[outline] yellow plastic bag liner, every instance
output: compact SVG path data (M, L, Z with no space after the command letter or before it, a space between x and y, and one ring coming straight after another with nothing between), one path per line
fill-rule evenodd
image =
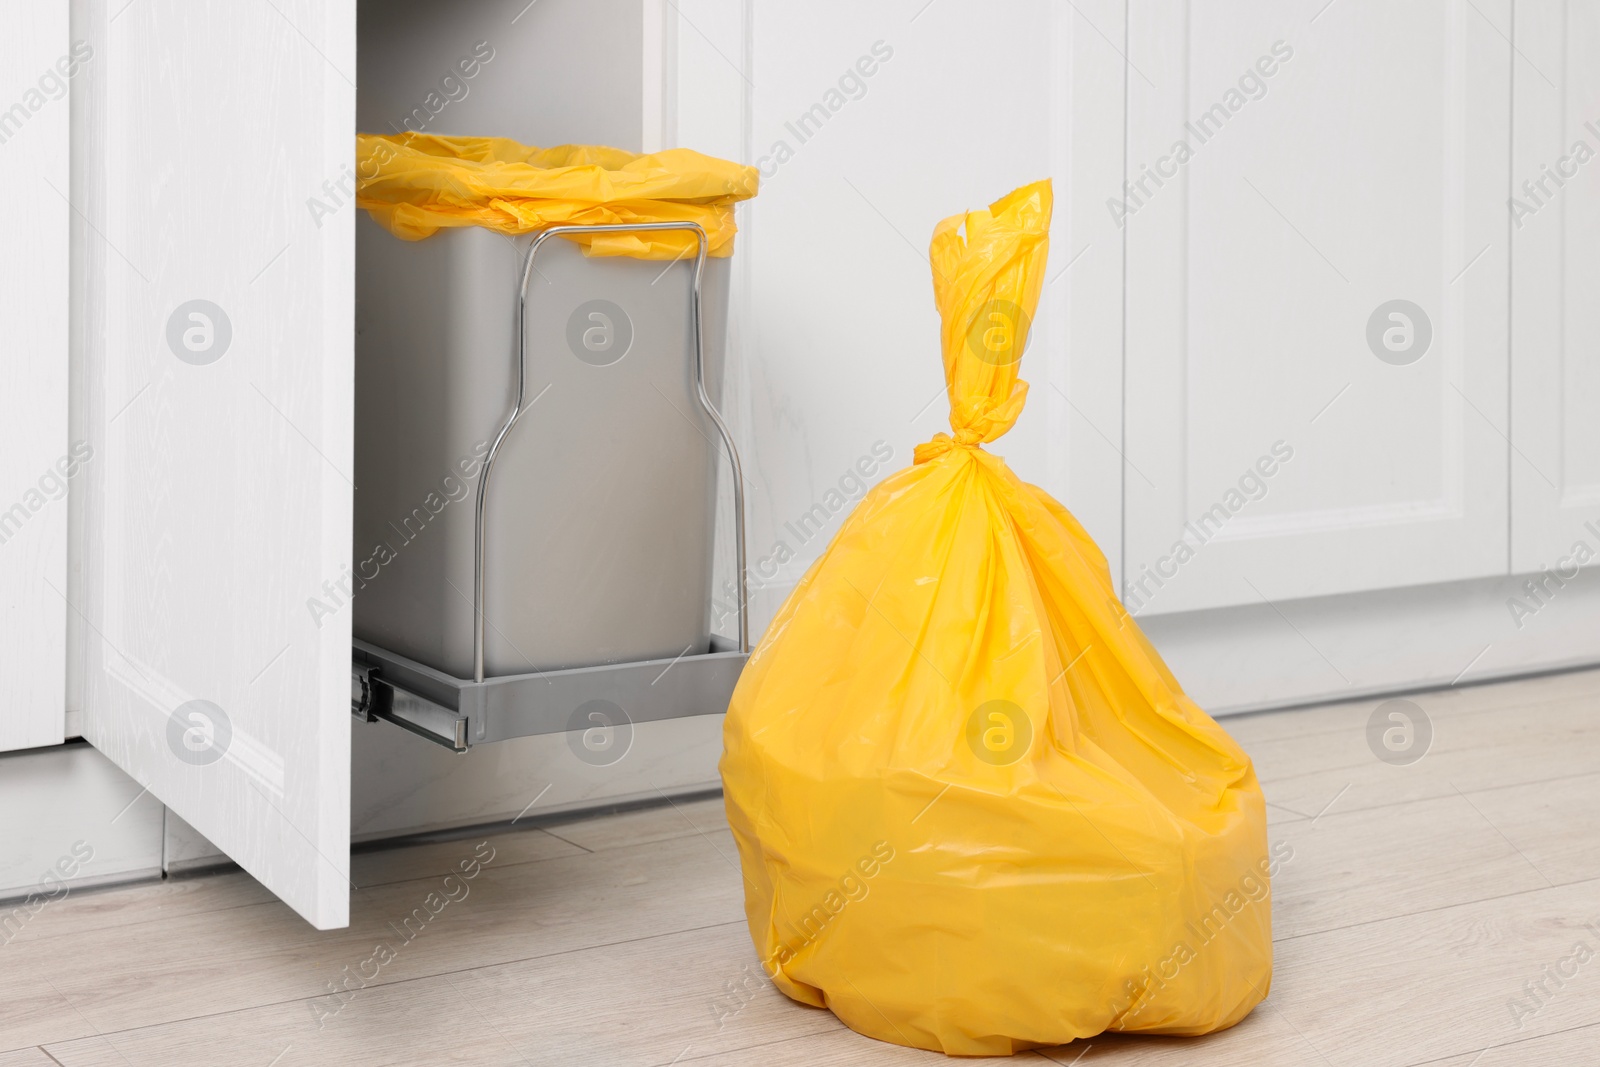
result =
M357 203L390 232L406 240L421 240L446 227L479 226L513 236L557 226L679 221L698 222L707 233L710 256L731 255L735 230L733 204L757 194L758 170L682 148L642 155L613 148L569 145L539 150L505 138L467 137L407 133L396 135L357 135ZM591 255L671 260L694 254L698 243L691 233L670 232L571 236Z
M886 479L862 501L780 611L742 674L726 720L721 768L728 816L742 858L748 926L766 972L789 998L830 1009L854 1030L887 1041L960 1055L995 1055L1115 1031L1195 1035L1236 1024L1267 994L1271 975L1269 872L1263 798L1248 756L1187 697L1116 596L1103 554L1066 509L981 448L1011 428L1027 395L1017 369L1045 271L1052 187L1043 181L937 226L930 246L953 431L916 448L915 465Z

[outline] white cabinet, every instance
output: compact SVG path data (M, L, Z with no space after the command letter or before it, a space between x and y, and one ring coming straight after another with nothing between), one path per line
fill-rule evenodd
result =
M726 406L745 453L757 632L870 482L909 462L912 447L946 425L926 244L935 221L1048 174L1057 180L1050 273L1023 372L1033 389L1026 415L995 450L1075 511L1099 542L1186 681L1249 676L1233 707L1459 678L1475 663L1506 671L1594 660L1593 639L1568 619L1600 617L1600 597L1575 591L1524 631L1501 608L1514 573L1562 563L1578 540L1600 550L1600 375L1595 351L1600 211L1600 15L1578 2L1515 6L1508 0L1199 4L1183 0L1025 0L998 12L971 0L876 5L702 0L474 5L475 22L446 4L373 2L375 40L400 23L505 50L470 92L523 94L536 104L520 136L683 144L759 165L764 189L740 214ZM322 928L345 923L350 826L349 613L308 610L347 574L351 544L353 208L348 193L356 125L356 0L101 3L37 4L0 0L0 189L19 210L0 249L0 303L9 331L0 419L0 751L61 741L68 642L82 657L82 734L135 780L118 806L162 803ZM360 825L375 835L527 811L561 775L550 746L367 762ZM368 69L394 94L428 100L439 65L422 59ZM579 104L528 88L581 70L596 83ZM514 64L519 48L582 32L557 63ZM464 133L483 102L456 98L438 128ZM68 407L68 229L74 282L72 415ZM692 746L713 780L715 741L701 724ZM1531 211L1507 212L1526 180L1541 192ZM72 70L70 108L51 78L63 56ZM606 41L626 78L595 70ZM55 485L69 471L76 533ZM666 763L639 762L653 790Z
M245 5L157 0L130 5L86 1L73 5L74 25L96 54L75 85L71 190L84 228L74 249L80 360L75 395L95 458L75 485L85 521L72 564L81 575L82 735L141 787L320 928L347 924L351 825L351 612L325 609L350 597L353 402L354 206L352 202L358 41L356 0ZM407 61L371 65L377 88L367 103L413 98L435 118L447 102L454 117L428 126L465 134L489 94L527 102L525 127L496 131L531 139L637 142L646 106L662 115L662 84L639 90L642 8L617 0L605 10L581 2L477 4L471 18L437 3L371 4L367 30L390 54L448 32L479 56L506 53L465 88L431 47ZM399 760L415 780L383 783L391 811L363 813L368 832L447 822L527 812L531 799L572 793L572 773L518 796L535 768L517 766L450 809L425 810L442 793L443 767ZM41 238L61 265L59 397L42 383L16 405L37 410L26 429L54 456L62 450L42 430L66 434L66 200L60 213L40 212ZM6 672L55 691L14 698L44 725L16 745L62 740L60 648ZM500 766L566 746L558 735L543 749L527 744L451 768ZM582 76L595 91L563 112L550 89ZM632 774L672 786L671 762L640 757ZM26 296L51 308L47 271ZM16 623L48 635L30 601ZM384 130L406 114L366 114L368 128ZM59 158L61 191L68 191L64 137ZM50 199L28 187L24 199L50 207ZM54 641L63 643L57 598Z
M60 743L64 729L66 662L68 484L81 476L88 453L68 440L68 397L69 87L87 58L70 38L66 3L0 0L0 201L8 205L4 239L0 244L0 320L5 330L0 391L0 751Z
M92 129L82 137L83 210L93 229L85 282L87 431L97 453L89 466L82 611L86 620L83 736L319 928L343 926L348 914L350 624L348 613L318 618L306 604L347 573L351 549L353 208L330 220L308 211L305 203L347 172L353 156L355 36L354 0L245 5L148 0L96 14L86 29L98 55L81 88L91 94Z
M1456 580L1506 572L1508 248L1505 194L1511 114L1509 2L1339 3L1321 11L1262 0L1221 5L1146 0L1130 4L1128 187L1108 209L1124 214L1127 233L1127 487L1125 597L1134 612L1162 613Z
M683 144L746 155L762 171L762 193L742 210L734 312L733 404L744 427L750 498L752 587L758 633L834 532L868 484L910 464L913 447L949 426L927 248L935 223L950 214L984 206L1019 185L1053 175L1056 200L1049 274L1021 375L1031 385L1026 410L1013 430L991 447L1022 476L1067 501L1115 560L1121 527L1121 234L1100 205L1121 174L1122 10L1115 2L1060 3L1030 0L997 12L976 3L866 5L840 0L794 5L712 0L681 3L675 123Z
M1511 170L1512 318L1511 416L1512 568L1519 573L1552 569L1556 577L1543 579L1546 599L1574 577L1578 565L1600 556L1600 360L1600 184L1600 10L1595 4L1565 1L1517 5L1514 138ZM1535 608L1540 601L1524 597L1525 605Z

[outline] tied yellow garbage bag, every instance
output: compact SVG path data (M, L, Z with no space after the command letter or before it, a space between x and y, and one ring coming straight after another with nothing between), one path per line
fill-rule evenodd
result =
M481 226L506 235L521 235L555 226L693 221L706 231L710 256L730 256L735 232L733 204L757 194L757 169L680 148L642 156L614 148L568 145L540 150L508 139L406 133L397 135L357 135L357 203L390 232L406 240L421 240L446 227ZM676 259L696 253L695 236L678 230L655 233L570 235L593 256L627 256L646 259Z
M721 767L728 818L740 851L749 928L765 971L789 998L830 1009L854 1030L879 1039L963 1056L1004 1054L1113 1031L1195 1035L1236 1024L1267 994L1271 975L1269 873L1263 798L1249 758L1183 691L1117 599L1103 554L1064 508L982 448L1012 427L1027 394L1017 368L1044 277L1052 187L1043 181L937 226L930 246L953 431L916 448L915 465L886 479L863 500L784 605L743 672L726 719Z

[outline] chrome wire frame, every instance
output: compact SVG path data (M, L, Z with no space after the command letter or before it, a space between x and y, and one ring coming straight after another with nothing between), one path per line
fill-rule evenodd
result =
M537 253L545 240L563 235L623 232L693 231L698 243L691 293L691 316L695 350L694 375L699 403L716 428L726 449L733 475L740 652L750 651L748 616L744 490L740 458L731 434L706 390L702 282L709 241L703 228L695 222L661 222L651 223L553 227L538 233L528 249L522 274L518 308L518 346L516 400L485 458L476 495L475 522L473 680L484 682L484 652L486 507L491 471L502 446L526 408L528 293Z

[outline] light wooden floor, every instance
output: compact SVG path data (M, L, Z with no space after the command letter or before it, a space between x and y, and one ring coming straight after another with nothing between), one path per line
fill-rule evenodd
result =
M45 907L0 954L0 1051L0 1067L171 1067L175 1065L692 1065L938 1064L944 1057L876 1043L844 1029L828 1012L792 1005L761 978L742 920L735 852L716 799L490 837L495 859L347 1003L315 999L365 963L396 923L443 886L443 875L473 854L478 838L357 855L351 929L318 934L239 872L70 896ZM1491 1067L1600 1064L1600 671L1412 697L1434 723L1432 751L1413 766L1389 766L1372 756L1364 729L1377 700L1227 721L1255 758L1272 810L1272 838L1295 849L1275 881L1276 972L1271 999L1236 1029L1200 1040L1101 1038L1014 1059L1035 1064ZM1558 965L1569 973L1519 1026L1509 1004ZM1582 941L1596 956L1576 969L1559 963Z

